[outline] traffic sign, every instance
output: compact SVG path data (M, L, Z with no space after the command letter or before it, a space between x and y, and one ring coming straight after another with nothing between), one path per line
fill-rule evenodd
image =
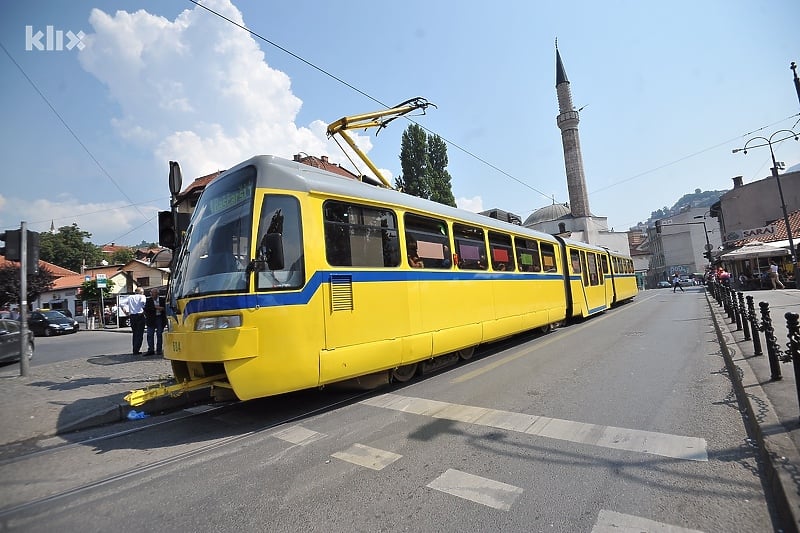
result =
M96 275L97 287L100 288L106 288L107 286L107 275L105 274L99 273Z

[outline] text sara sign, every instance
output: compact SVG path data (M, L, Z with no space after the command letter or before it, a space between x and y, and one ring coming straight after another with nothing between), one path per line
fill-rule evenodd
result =
M732 231L726 234L726 241L735 241L745 239L764 237L770 237L774 236L776 230L775 225L771 225L762 227L742 230Z

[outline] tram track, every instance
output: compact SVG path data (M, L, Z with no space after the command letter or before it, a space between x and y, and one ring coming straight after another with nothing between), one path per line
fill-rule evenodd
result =
M188 459L206 454L266 433L282 425L304 419L354 402L374 393L374 391L360 391L342 398L272 421L261 427L226 437L211 443L118 472L47 495L0 509L0 521L5 521L22 512L33 510L63 499L80 495L113 483L145 474ZM196 413L190 413L185 416L99 436L7 459L0 463L0 468L26 460L37 459L82 446L93 445L133 434L147 431L164 425L202 416L218 416L223 412L240 404L239 402Z

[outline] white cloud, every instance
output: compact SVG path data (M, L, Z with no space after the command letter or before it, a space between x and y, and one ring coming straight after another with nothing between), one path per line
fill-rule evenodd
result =
M1 223L8 225L13 220L25 220L29 230L40 232L49 231L52 223L56 229L75 224L83 231L91 233L90 241L96 244L103 244L119 238L118 243L130 241L124 239L125 235L138 229L142 224L142 214L149 220L156 218L157 208L144 206L133 207L123 201L87 203L70 195L61 195L55 199L41 199L30 201L13 198L5 199L0 196L0 207L4 201L9 209L3 209ZM19 227L19 222L14 222L12 226Z
M121 115L111 120L120 137L149 149L157 163L178 160L186 177L190 179L232 166L256 154L272 154L290 158L295 153L304 152L314 156L328 155L332 162L347 163L339 147L326 137L326 123L316 119L307 126L297 125L295 119L303 102L292 93L290 77L267 64L264 53L250 34L201 8L186 9L171 21L143 10L132 13L120 11L110 15L98 9L92 10L89 21L95 31L82 40L87 45L79 54L80 65L107 86L110 96L120 107ZM241 24L245 24L240 11L227 0L208 0L208 7ZM352 135L359 147L366 152L373 148L369 136Z
M482 198L479 196L475 196L471 198L460 197L456 199L457 207L469 211L477 213L484 210L482 202Z

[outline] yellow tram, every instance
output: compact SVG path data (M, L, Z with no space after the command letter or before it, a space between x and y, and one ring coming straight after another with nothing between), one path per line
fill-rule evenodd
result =
M223 173L207 186L197 205L176 262L169 293L171 312L164 352L182 389L209 384L231 390L238 399L244 400L320 386L383 371L396 380L405 381L416 373L418 364L443 356L469 358L476 346L536 328L549 329L572 318L590 316L637 295L631 258L603 248L556 237L341 176L273 156L256 156ZM128 400L135 406L158 394L135 391Z

